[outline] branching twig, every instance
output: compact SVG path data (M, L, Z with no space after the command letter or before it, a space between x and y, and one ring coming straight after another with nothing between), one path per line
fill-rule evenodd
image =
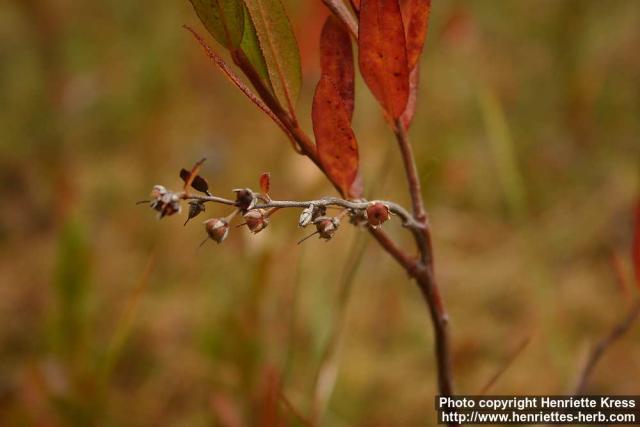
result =
M429 308L434 332L439 389L440 395L453 395L453 387L448 326L448 316L444 308L439 288L435 279L430 228L427 219L422 196L420 181L414 156L406 131L400 120L396 120L393 128L401 153L412 203L414 218L422 227L412 229L414 237L420 253L420 260L414 267L418 272L416 276L417 282Z
M640 298L635 300L626 315L617 323L607 335L600 340L592 350L583 369L578 378L578 383L574 392L575 395L580 395L584 393L588 382L597 364L607 350L632 327L637 318L640 316Z
M413 153L403 124L398 119L392 125L402 156L412 202L412 214L394 202L380 202L388 206L389 211L397 215L402 219L404 226L411 231L417 246L419 256L415 257L410 252L400 247L380 228L369 225L368 230L383 248L416 280L428 306L434 330L439 390L439 395L452 395L453 391L450 363L450 355L448 329L448 320L434 275L431 234L421 194L420 181ZM314 142L301 128L293 116L286 111L274 97L244 55L241 50L233 50L231 54L235 64L242 70L256 90L264 103L256 103L297 145L296 150L305 155L323 172L343 197L341 186L328 174L324 164L320 160ZM310 201L282 201L264 200L250 209L254 210L280 208L307 208L312 204L325 207L333 206L362 211L370 204L366 201L353 201L331 197ZM352 36L357 39L358 35L358 21L341 0L323 0L330 8L347 26ZM239 206L235 201L213 196L196 196L183 192L178 197L197 203L214 202L234 206ZM249 91L222 66L219 59L204 45L208 54L223 72L255 102ZM227 226L224 222L211 223L209 231L222 240L227 236L223 233ZM173 213L174 205L170 203L168 213ZM354 6L354 12L358 15L358 10ZM167 213L162 209L161 216ZM202 39L196 35L202 44Z
M281 200L274 200L257 204L251 209L283 208L306 208L312 205L318 207L340 207L353 210L364 210L372 203L368 201L352 201L334 197L325 197L320 199L303 201ZM389 211L401 218L404 226L411 229L422 230L425 226L417 222L409 212L401 206L396 203L388 201L377 201L389 207ZM189 200L198 200L204 202L211 202L234 206L238 205L236 201L215 196L195 195L185 193L182 199Z

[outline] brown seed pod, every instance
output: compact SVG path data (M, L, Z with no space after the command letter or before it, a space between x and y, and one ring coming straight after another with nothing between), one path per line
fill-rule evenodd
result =
M247 188L243 189L236 189L232 190L236 193L236 202L238 207L244 212L251 210L255 205L257 201L257 197L253 191Z
M366 210L368 223L375 228L379 227L385 222L390 219L390 210L388 206L380 202L374 202L376 201L370 203Z
M158 212L159 219L165 216L169 216L181 212L180 197L177 193L169 191L164 187L160 185L155 185L151 193L152 200L150 202L150 207Z
M265 215L265 209L253 209L244 214L245 223L250 231L255 234L263 230L269 223L269 217Z
M205 211L205 205L203 201L199 200L190 200L189 203L188 217L184 224L185 226L188 221L197 216L201 213Z
M333 217L319 217L314 221L319 237L326 240L330 240L334 235L338 228L340 224L339 218Z
M223 219L214 218L204 221L206 231L209 237L210 238L215 241L219 244L223 242L227 238L229 231L229 225L227 221Z

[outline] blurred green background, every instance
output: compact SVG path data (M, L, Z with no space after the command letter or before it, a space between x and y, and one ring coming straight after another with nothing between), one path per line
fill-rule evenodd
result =
M4 201L0 214L0 425L13 426L239 426L269 425L276 407L289 425L303 425L278 395L279 383L288 402L307 418L315 411L324 426L414 426L434 424L435 375L430 324L420 293L403 272L364 232L345 226L329 244L313 239L298 247L297 212L279 212L267 230L255 236L234 228L225 244L196 247L205 235L199 218L183 228L184 215L157 221L152 211L135 205L156 184L179 188L178 170L206 155L203 171L216 195L229 196L232 187L258 187L258 174L270 170L273 197L306 199L334 193L310 162L293 153L283 134L216 71L181 25L187 23L204 32L188 1L132 1L12 0L0 3L0 190ZM633 0L525 0L519 1L435 0L423 64L418 112L411 133L434 231L437 273L450 314L457 391L476 394L526 338L530 342L490 392L497 394L570 393L590 346L620 317L638 289L619 285L616 270L630 280L631 209L637 193L640 146L640 2ZM360 79L358 83L355 122L365 180L371 196L409 204L399 156L377 106ZM640 327L636 327L604 357L588 389L594 393L640 393ZM317 42L324 14L320 0L286 1L299 38L306 84L298 106L308 130L311 93L317 79ZM409 248L410 236L395 223L384 227ZM227 208L209 207L207 216L227 215Z

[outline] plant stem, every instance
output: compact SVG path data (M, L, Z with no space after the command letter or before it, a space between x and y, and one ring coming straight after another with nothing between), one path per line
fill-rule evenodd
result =
M419 221L426 222L426 215L422 197L420 181L411 145L409 142L406 130L399 119L395 121L393 130L395 135L402 155L402 159L409 187L409 190L412 202L414 216Z
M431 234L422 197L420 181L413 151L404 126L399 119L394 122L393 130L400 149L412 203L413 215L417 222L424 226L418 231L413 233L420 252L420 260L417 264L418 273L416 277L418 285L429 308L434 334L439 390L440 395L448 396L453 394L453 386L451 364L449 331L448 324L448 316L444 308L439 288L435 279L432 250Z
M385 232L369 226L369 231L378 242L407 272L411 277L415 278L429 309L434 332L439 394L445 396L453 395L448 326L448 320L434 275L431 235L422 197L420 182L414 155L404 126L400 120L394 120L392 127L401 152L412 203L412 215L397 205L392 205L391 210L402 217L404 224L412 233L419 251L419 259L414 258L405 250L396 245ZM327 175L324 167L319 159L314 142L300 127L297 122L280 104L264 83L241 50L231 52L234 63L244 72L268 108L288 132L289 136L298 144L297 151L307 156L327 177L340 194L340 187ZM235 205L233 201L213 197L193 196L184 193L184 199L197 199ZM307 202L272 201L261 207L295 207ZM326 205L336 205L351 209L357 202L333 198L331 202L327 203L328 198L323 200Z

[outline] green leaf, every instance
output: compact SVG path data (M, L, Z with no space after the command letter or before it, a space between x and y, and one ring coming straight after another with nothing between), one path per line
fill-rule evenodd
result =
M238 47L242 41L244 29L244 8L241 0L190 0L190 1L203 24L213 37L222 45L230 49Z
M248 59L250 63L265 83L268 88L272 90L271 84L266 62L260 46L255 27L248 13L244 13L244 32L240 47Z
M244 0L256 30L261 49L265 59L270 80L276 96L284 107L295 117L295 104L297 100L302 82L302 78L299 49L289 20L285 10L280 0Z

